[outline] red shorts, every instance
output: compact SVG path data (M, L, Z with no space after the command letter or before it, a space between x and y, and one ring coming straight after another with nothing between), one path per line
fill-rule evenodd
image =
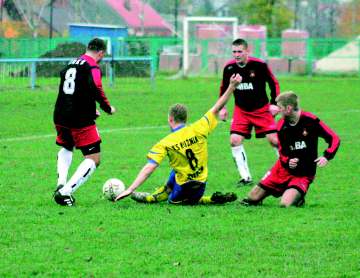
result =
M268 171L258 185L265 190L270 192L274 197L280 197L284 192L286 190L290 188L296 188L300 192L301 192L303 196L307 193L308 189L314 178L313 176L294 176L289 173L287 169L282 166L280 161L278 160L275 164L270 171Z
M57 135L56 142L58 145L63 146L70 149L74 147L79 148L97 143L101 141L96 125L93 125L81 128L69 128L59 125L55 125L57 131Z
M232 133L239 134L243 136L247 139L251 138L251 131L253 127L255 128L256 138L260 138L265 137L266 134L271 133L276 133L276 124L274 118L269 111L269 103L263 107L254 111L249 112L242 109L235 105L234 107L233 120L232 118L231 128L230 132Z

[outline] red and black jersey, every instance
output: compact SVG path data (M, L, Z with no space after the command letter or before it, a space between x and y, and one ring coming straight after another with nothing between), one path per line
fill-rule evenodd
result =
M225 92L229 84L230 78L233 74L240 74L242 77L242 82L239 84L234 92L235 104L242 109L246 111L253 111L263 107L270 102L266 92L266 82L269 86L271 99L270 104L276 104L275 100L277 95L279 95L280 91L279 84L277 80L266 63L260 59L248 57L248 63L243 67L241 67L237 64L235 58L229 61L224 68L222 82L220 88L220 96Z
M54 123L60 125L68 127L79 128L95 124L96 112L96 101L100 104L101 109L108 113L111 113L111 106L103 91L101 79L101 72L99 67L94 59L87 55L83 55L80 57L72 61L61 71L60 75L61 79L59 87L59 91L54 112Z
M296 125L291 125L283 119L279 120L277 127L279 146L280 160L282 164L289 172L295 176L314 176L316 172L316 166L315 159L318 158L318 138L321 137L327 142L328 148L324 151L323 156L329 160L333 158L338 149L340 144L340 140L337 134L326 125L317 117L311 113L307 112L301 111L300 119ZM290 169L288 161L292 158L299 158L298 166L294 169Z

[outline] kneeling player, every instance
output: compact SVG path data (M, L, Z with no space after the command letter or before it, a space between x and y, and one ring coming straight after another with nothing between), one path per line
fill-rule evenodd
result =
M294 206L302 206L305 202L305 197L310 185L315 177L317 166L322 167L326 166L329 160L334 157L340 144L340 139L331 129L311 113L300 110L297 96L292 92L287 92L278 96L276 99L282 118L278 123L277 129L278 135L280 156L278 160L272 168L264 177L250 192L247 198L242 200L240 204L247 205L255 205L259 204L268 196L281 197L281 206L285 207ZM328 144L328 148L324 151L323 155L318 157L318 151L317 149L319 137L323 138Z
M168 122L173 132L154 145L148 154L148 162L139 173L137 177L133 182L131 186L116 198L117 202L131 194L136 200L144 202L156 202L166 200L171 204L221 203L230 202L236 200L236 194L232 193L223 194L218 191L211 196L203 196L205 189L208 173L207 163L208 159L207 139L209 134L214 130L217 124L217 118L219 111L226 103L238 84L240 83L242 78L239 74L233 75L230 80L230 83L227 90L215 104L202 118L191 125L186 126L187 114L187 110L185 106L180 104L176 104L169 109ZM155 170L166 156L168 156L170 165L174 171L171 174L167 185L154 194L142 193L136 193L132 194L136 188L140 186Z

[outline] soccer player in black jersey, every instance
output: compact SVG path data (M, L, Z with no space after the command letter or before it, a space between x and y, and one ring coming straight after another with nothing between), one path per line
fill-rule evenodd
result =
M223 73L223 77L220 89L220 95L223 94L228 85L230 76L237 73L241 75L243 79L234 92L235 103L230 132L231 133L230 140L232 154L241 178L237 185L241 186L253 183L247 162L247 158L243 144L244 139L250 139L252 130L254 127L256 135L256 139L266 137L273 147L277 148L276 126L274 116L278 111L275 101L276 96L280 93L279 83L266 63L258 58L250 57L248 51L248 45L246 41L242 39L236 39L232 44L233 59L228 62L224 68ZM226 120L228 113L225 107L219 112L220 119ZM270 89L270 101L267 95L266 88L267 84Z
M54 194L54 199L58 204L66 206L72 206L76 200L72 195L90 176L95 170L100 163L100 146L101 140L95 122L98 113L96 109L96 102L98 102L102 110L109 114L115 113L115 108L111 106L103 91L101 77L101 72L98 64L105 54L106 50L106 42L100 39L96 38L89 42L85 54L72 61L61 71L60 75L61 79L59 87L59 91L54 112L54 121L57 133L56 144L61 147L57 157L58 186ZM84 158L71 178L67 180L68 171L71 165L73 152L74 147L81 150Z
M287 92L278 96L276 99L282 118L277 125L277 131L279 143L279 151L280 157L270 171L268 171L260 182L250 192L247 199L240 201L244 205L257 205L265 198L270 195L277 197L281 197L280 205L284 207L295 206L300 206L304 204L305 200L304 198L311 184L315 177L317 167L323 167L327 165L329 160L334 158L340 144L340 140L337 134L333 131L323 122L317 117L311 113L300 110L297 95L292 92ZM318 141L319 137L323 138L329 147L318 157Z

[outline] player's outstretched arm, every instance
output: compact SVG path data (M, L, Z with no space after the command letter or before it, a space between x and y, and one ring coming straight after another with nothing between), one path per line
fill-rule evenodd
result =
M138 174L138 175L131 185L132 186L130 186L118 196L116 197L115 201L118 201L128 196L133 192L134 192L136 188L137 188L146 181L149 176L155 171L158 166L158 164L154 163L147 163Z
M230 96L241 82L242 81L242 77L238 74L233 74L230 78L229 86L228 87L224 94L219 98L215 104L211 109L212 112L216 115L218 115L220 110L224 107L228 100Z

